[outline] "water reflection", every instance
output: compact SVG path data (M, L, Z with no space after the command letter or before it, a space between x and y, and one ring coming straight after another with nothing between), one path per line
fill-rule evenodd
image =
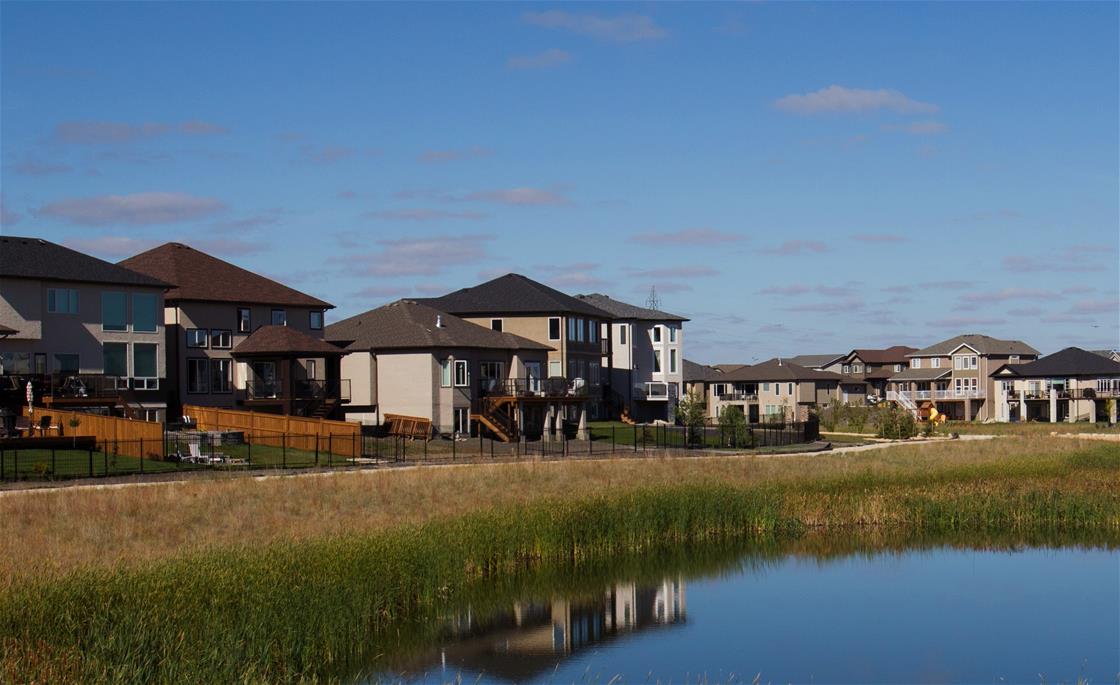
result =
M447 619L444 645L439 652L440 666L449 681L459 672L483 673L512 682L533 681L556 667L559 661L577 652L642 631L671 628L686 621L684 579L678 576L665 579L658 585L615 583L598 596L516 602L507 610L477 615L469 608Z

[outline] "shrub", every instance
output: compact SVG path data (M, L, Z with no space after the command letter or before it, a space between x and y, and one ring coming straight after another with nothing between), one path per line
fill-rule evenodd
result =
M719 419L720 436L725 447L749 447L751 442L746 419L740 407L736 406L730 406L723 410Z
M892 405L877 410L874 419L878 437L893 439L907 439L918 434L917 422L909 411Z

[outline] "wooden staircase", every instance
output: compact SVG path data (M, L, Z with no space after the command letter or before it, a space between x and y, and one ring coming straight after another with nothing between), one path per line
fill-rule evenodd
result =
M508 397L488 397L481 401L480 412L472 414L472 418L491 431L501 442L512 442L518 440L519 432L515 415L516 399Z
M340 400L336 399L324 399L317 404L309 413L308 416L312 418L317 418L324 419L329 417L340 403Z
M121 408L125 418L132 419L143 419L144 415L134 390L122 390L117 398L117 402Z

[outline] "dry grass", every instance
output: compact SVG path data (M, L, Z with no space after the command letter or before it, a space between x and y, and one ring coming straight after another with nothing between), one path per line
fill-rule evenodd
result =
M0 587L21 577L38 576L90 566L108 567L165 558L213 547L239 547L283 540L304 540L379 529L467 513L479 509L527 503L544 498L616 493L642 486L717 483L736 486L800 481L816 485L840 479L892 477L917 492L946 474L972 468L1027 469L1037 486L1071 492L1116 487L1115 472L1104 471L1098 480L1079 472L1074 479L1060 467L1061 458L1098 445L1088 441L1044 437L906 445L864 453L772 458L742 457L633 459L610 461L533 462L336 473L312 476L259 479L221 477L134 487L13 492L0 497L0 519L5 522L0 548ZM798 510L808 523L824 523L829 507L807 494ZM885 508L898 493L884 491L880 497L866 498L866 521L883 522ZM959 488L982 496L990 480L980 472L974 480L966 477Z

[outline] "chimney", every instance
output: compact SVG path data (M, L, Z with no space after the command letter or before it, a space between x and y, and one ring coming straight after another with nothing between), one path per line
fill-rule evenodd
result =
M783 358L779 357L777 359L778 366L782 366L782 359Z
M436 327L438 328L442 328L443 326L442 320L442 316L438 314L437 313Z

